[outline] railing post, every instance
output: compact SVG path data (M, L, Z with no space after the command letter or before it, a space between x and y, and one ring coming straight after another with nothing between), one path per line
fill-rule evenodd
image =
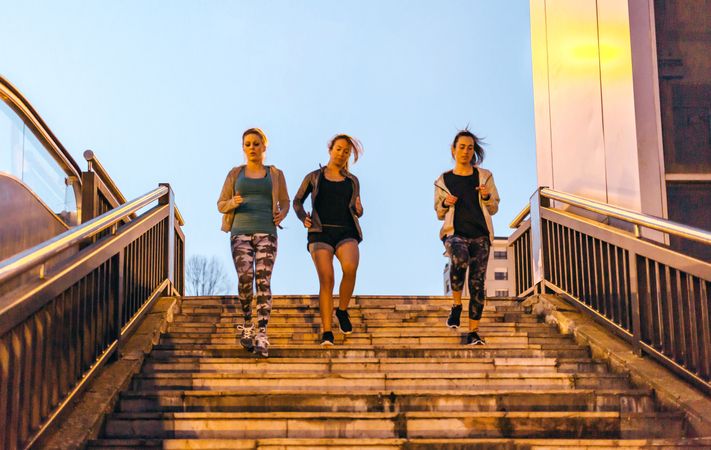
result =
M98 188L97 181L97 175L93 172L82 172L82 183L81 206L81 215L80 219L82 224L92 219L97 216L98 208L98 197L97 192Z
M531 254L532 274L532 283L537 293L542 293L544 290L543 282L546 278L544 259L544 252L541 214L540 207L549 205L548 200L540 196L540 190L545 187L541 187L534 192L530 199Z
M112 302L114 309L112 318L114 337L118 345L115 352L110 358L115 361L120 358L121 344L121 333L123 318L123 312L125 299L124 278L124 267L125 249L121 249L113 258L114 270L112 277L112 284L111 288Z
M631 323L633 338L632 344L634 353L640 357L642 354L642 348L641 344L642 338L641 330L640 307L639 291L640 291L638 275L637 260L637 254L629 250L628 254L629 282L630 289L631 311L632 319Z
M168 193L159 200L159 204L166 204L169 206L168 221L166 233L166 265L165 276L170 282L171 286L175 286L175 208L173 191L168 183L160 183L160 186L164 186L168 188Z

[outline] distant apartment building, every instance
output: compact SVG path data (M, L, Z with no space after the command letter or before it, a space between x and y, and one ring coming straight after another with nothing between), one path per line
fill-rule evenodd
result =
M514 291L513 282L513 272L510 266L511 258L508 250L506 237L495 237L490 252L485 285L487 297L507 297L512 296ZM444 271L444 295L451 295L451 287L449 281L449 263L446 263ZM469 297L469 292L467 284L465 282L463 297Z

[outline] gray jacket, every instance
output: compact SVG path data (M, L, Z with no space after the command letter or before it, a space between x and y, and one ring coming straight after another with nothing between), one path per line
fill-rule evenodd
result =
M447 194L451 195L444 181L444 173L442 173L435 182L434 201L434 207L436 211L438 219L445 221L440 231L440 239L454 234L454 216L455 206L448 207L443 204ZM485 218L491 242L494 240L494 230L491 216L497 213L500 199L492 174L489 170L474 166L479 172L480 180L483 179L489 193L489 199L484 201L479 193L478 195L479 203Z
M306 196L311 195L311 227L307 230L310 232L322 232L322 225L317 212L313 207L318 196L319 188L319 181L322 173L326 168L325 166L306 175L293 200L293 207L297 216L303 223L307 216L303 204ZM359 214L356 208L356 200L360 195L359 182L356 176L345 170L340 173L352 182L353 190L349 205L349 210L360 238L362 239L362 233L358 218L363 214L362 209Z

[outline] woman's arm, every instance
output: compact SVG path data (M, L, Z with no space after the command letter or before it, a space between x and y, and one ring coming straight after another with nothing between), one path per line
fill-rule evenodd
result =
M278 199L280 211L283 211L283 215L286 216L290 208L290 201L287 189L287 186L284 174L281 170L278 170L278 175L280 179L280 188L278 194Z
M437 183L441 183L441 179L435 180L434 195L434 208L436 212L438 220L444 220L446 214L449 209L444 203L448 195L448 193Z
M240 199L236 199L234 193L234 168L228 174L223 185L217 204L218 211L224 214L228 213L237 207L241 203Z
M310 180L311 180L311 174L307 174L300 186L292 202L294 210L298 218L302 223L307 218L307 214L303 207L303 203L305 199L311 192L312 188Z
M489 172L488 177L484 184L487 190L488 198L481 197L484 205L487 209L490 215L493 215L497 213L500 200L499 194L495 184L493 174Z

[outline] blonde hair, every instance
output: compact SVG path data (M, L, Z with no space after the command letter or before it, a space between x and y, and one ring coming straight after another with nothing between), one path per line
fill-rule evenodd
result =
M268 139L264 131L256 127L247 129L242 136L242 141L244 145L244 140L246 136L250 135L255 135L259 136L265 149L265 151L268 146ZM262 163L264 163L266 156L266 150L262 155Z
M245 137L250 134L254 134L258 135L261 139L265 147L269 146L268 145L268 139L265 133L259 128L255 127L247 129L243 134L242 137L243 143L245 138Z
M349 135L341 133L343 134L338 134L331 138L328 144L329 151L332 149L336 141L340 139L344 139L349 143L354 160L354 163L356 163L363 152L363 147L361 142L357 139ZM349 165L347 161L345 168L347 170L349 169Z

